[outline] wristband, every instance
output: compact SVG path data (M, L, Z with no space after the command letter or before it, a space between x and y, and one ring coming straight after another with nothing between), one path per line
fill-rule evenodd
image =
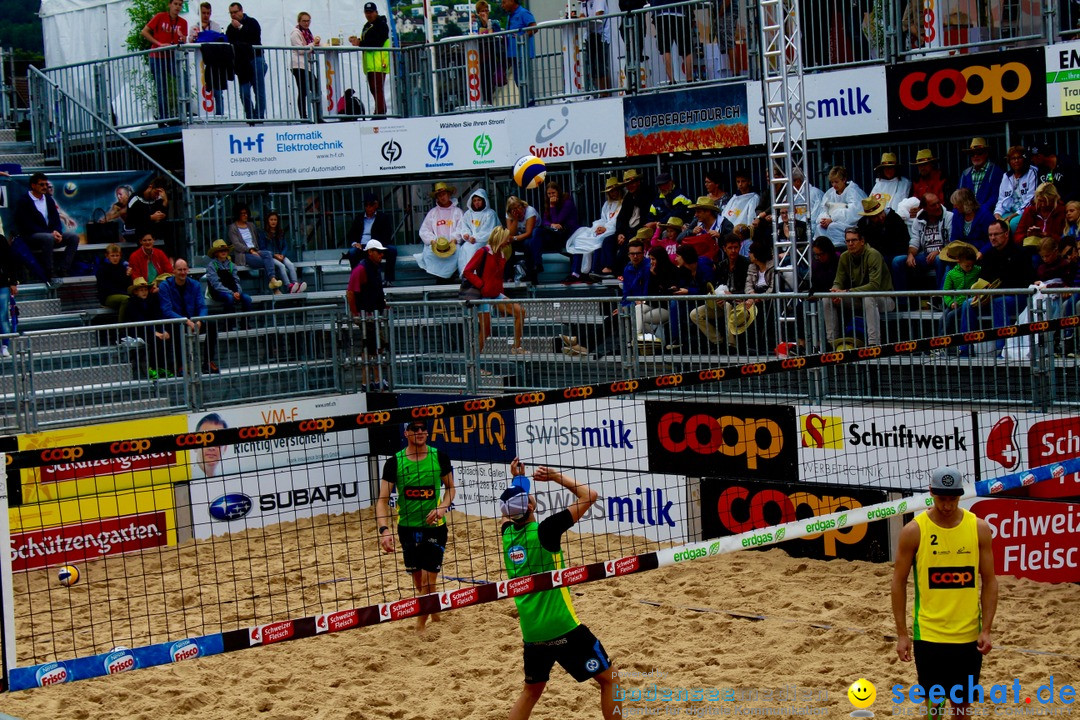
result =
M381 536L383 532L389 530L389 527L384 525L385 526L379 526L378 530L378 534Z

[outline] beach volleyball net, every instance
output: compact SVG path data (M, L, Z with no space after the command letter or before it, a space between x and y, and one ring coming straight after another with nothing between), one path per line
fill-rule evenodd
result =
M896 504L925 488L933 468L951 464L968 479L1002 483L997 492L1047 479L1071 492L1080 441L1058 443L1047 455L1039 422L1072 432L1068 405L1034 410L1030 395L989 405L865 402L869 384L883 382L883 368L925 364L939 347L989 340L985 337L949 336L817 355L653 375L614 382L486 397L374 394L304 400L96 427L89 435L63 430L20 438L20 449L8 455L9 555L3 562L4 654L11 689L46 685L385 622L784 541L787 552L810 557L888 561L891 525L914 507ZM428 425L429 443L451 458L455 495L437 593L418 598L399 551L381 552L374 509L384 463L404 446L403 429L418 420ZM506 582L497 498L510 482L509 462L517 456L529 469L549 465L596 489L598 500L563 539L564 572ZM574 496L553 482L533 485L539 521L569 507ZM986 332L1025 336L1075 327L1080 318L1067 318ZM911 384L909 398L925 394L926 375L895 372L888 381ZM945 383L964 384L958 369L944 367ZM75 582L61 584L59 568L74 568ZM851 514L892 503L890 512ZM782 535L766 529L791 525Z

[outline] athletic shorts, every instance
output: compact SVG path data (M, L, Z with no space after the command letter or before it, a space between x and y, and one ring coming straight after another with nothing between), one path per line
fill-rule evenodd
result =
M660 54L668 54L673 43L678 46L678 53L683 56L691 54L692 48L690 44L689 21L684 15L680 14L668 14L657 16L655 20L658 46Z
M406 571L411 573L423 570L436 573L441 571L444 552L448 537L448 529L447 525L417 528L398 525L398 533Z
M914 658L919 684L928 690L935 685L943 686L946 696L954 685L961 685L966 695L969 674L973 685L979 683L983 655L978 651L976 642L964 643L940 643L924 641L914 641Z
M611 661L601 643L584 624L580 624L573 630L553 640L525 644L523 653L524 661L525 683L530 684L548 681L552 667L556 661L578 682L584 682L611 666Z

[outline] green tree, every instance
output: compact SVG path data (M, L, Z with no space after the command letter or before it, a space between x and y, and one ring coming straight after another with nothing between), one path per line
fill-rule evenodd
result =
M134 52L149 49L150 45L141 35L141 31L154 15L168 9L168 0L133 0L126 11L131 21L131 27L125 42L125 46L129 51Z
M445 29L439 39L461 36L465 34L461 27L454 22L449 22L445 24Z

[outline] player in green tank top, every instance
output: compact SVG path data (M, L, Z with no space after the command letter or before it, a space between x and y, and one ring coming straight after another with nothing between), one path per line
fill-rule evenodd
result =
M445 518L455 496L452 467L447 456L427 443L428 432L425 420L417 419L409 422L405 430L406 447L387 460L384 466L375 513L380 546L385 553L393 553L395 549L394 536L390 526L391 514L389 503L391 492L397 488L398 532L406 572L410 573L418 596L435 592L448 535ZM417 617L417 632L423 631L429 617L425 614Z
M621 716L621 700L615 699L614 682L617 672L602 645L576 615L567 588L562 587L515 597L524 644L525 686L510 711L509 720L526 720L544 691L553 666L556 661L580 683L593 678L600 686L602 715L606 720ZM530 485L523 462L516 458L510 465L514 483L500 497L502 514L510 520L502 526L503 559L510 579L562 568L561 538L588 510L598 499L596 491L551 468L538 467L533 477L535 482L553 482L572 492L578 500L567 508L538 523L535 515L536 501L529 491Z

